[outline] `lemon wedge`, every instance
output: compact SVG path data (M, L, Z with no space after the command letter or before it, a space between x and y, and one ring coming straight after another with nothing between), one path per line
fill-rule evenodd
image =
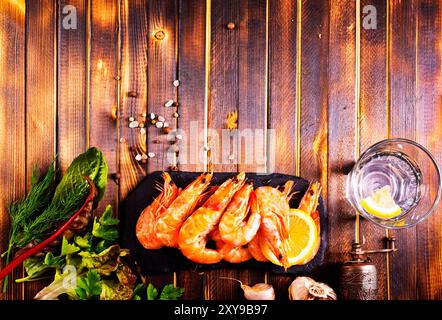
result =
M375 216L386 219L395 217L399 215L403 210L397 205L392 197L391 192L391 186L387 185L375 191L371 197L364 198L360 202L361 206L369 213Z
M314 252L317 248L317 240L319 236L318 234L316 225L313 219L303 211L296 209L291 209L288 221L289 222L288 229L288 238L283 238L282 241L288 255L287 257L288 267L295 265L299 265L304 264L310 260L314 256ZM260 241L261 249L265 257L273 263L281 266L281 262L273 253L266 241Z

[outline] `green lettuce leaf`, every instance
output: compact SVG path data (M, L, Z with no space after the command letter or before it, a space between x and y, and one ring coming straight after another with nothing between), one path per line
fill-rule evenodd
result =
M57 257L52 254L52 252L48 252L44 257L31 257L25 260L23 263L27 276L19 279L14 280L17 283L27 282L30 281L34 281L47 278L50 270L58 269L62 269L66 263L64 257Z
M113 215L112 206L110 205L108 205L103 213L99 219L99 223L104 226L117 226L119 223L119 219L114 217Z
M100 300L128 300L132 299L133 294L133 290L129 287L123 284L119 283L115 281L108 280L104 280L101 284L102 289L101 292L100 296Z
M120 283L126 286L133 288L135 285L137 281L137 277L132 271L129 266L124 263L124 262L120 261L119 265L115 273Z
M16 283L20 283L40 279L52 268L44 263L44 258L42 257L31 257L27 259L26 259L23 263L27 276L22 278L18 279L15 280Z
M98 254L91 252L87 252L83 251L78 254L82 257L82 266L86 268L96 270L99 274L104 275L109 275L113 272L117 270L120 262L120 256L126 255L129 251L121 249L119 245L112 245L112 246L103 251Z
M79 274L83 272L84 268L83 264L82 263L82 257L77 254L72 254L74 255L69 255L65 257L66 259L66 266L71 266L75 268Z
M67 294L71 299L79 299L75 289L76 277L76 273L73 268L65 268L67 269L63 272L57 269L54 279L52 283L38 292L34 299L39 300L58 300L58 297L63 294Z
M112 245L112 242L110 241L104 240L97 242L94 248L94 250L96 253L100 253L108 248Z
M79 189L79 186L87 186L87 183L83 177L88 176L93 181L99 195L94 200L95 204L103 197L107 183L108 167L103 154L98 148L92 147L74 159L56 189L52 203L53 202L59 202L63 199L69 197L72 192Z

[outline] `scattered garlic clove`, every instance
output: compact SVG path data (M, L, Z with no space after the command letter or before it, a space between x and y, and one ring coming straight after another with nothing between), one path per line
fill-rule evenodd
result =
M235 281L239 283L244 292L244 295L247 300L275 300L275 292L273 286L263 283L258 283L251 287L242 283L240 280L234 278L224 277L219 277L222 279L226 279Z

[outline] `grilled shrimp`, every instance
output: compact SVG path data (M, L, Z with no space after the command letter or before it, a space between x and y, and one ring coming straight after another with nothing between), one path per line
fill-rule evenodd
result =
M212 174L204 173L191 183L183 190L163 213L159 218L156 227L156 237L165 245L171 247L178 247L178 239L179 231L183 223L194 210L200 199L200 198L204 196L204 192L208 186L212 178Z
M256 234L259 228L261 220L261 217L258 212L250 212L250 198L253 191L253 184L246 184L237 192L225 211L220 221L219 228L220 236L223 241L236 247L244 245L251 241ZM247 216L249 216L247 222L246 220Z
M212 186L209 186L205 192L201 195L197 202L195 206L195 210L196 209L202 206L208 199L218 188L217 184Z
M164 182L161 193L157 197L149 206L145 208L138 219L136 226L136 235L140 243L147 249L160 249L164 244L157 238L155 229L158 218L177 196L179 192L178 187L173 182L169 174L165 172L163 174Z
M255 190L256 198L256 203L252 204L252 211L258 212L262 218L260 227L258 232L259 236L260 246L266 245L270 249L272 253L285 268L289 266L288 257L288 250L287 245L284 240L288 238L288 227L289 225L288 216L290 212L290 208L287 199L287 195L274 188L267 186L260 187Z
M255 260L262 262L267 262L269 261L264 255L261 250L259 236L258 232L253 239L248 243L248 248L249 252Z
M218 243L217 241L217 249L219 244L220 248L218 250L222 251L225 250L225 252L223 252L223 260L224 260L230 263L241 263L249 260L253 257L249 251L247 247L240 246L238 247L230 247L230 246L224 243ZM228 246L231 248L227 250Z
M313 218L318 228L319 228L319 217L317 209L319 202L319 198L321 191L322 188L319 182L316 182L311 184L301 200L300 204L298 208L298 209L303 211L309 215Z
M253 257L249 251L247 247L241 246L236 247L230 244L224 242L222 239L218 228L215 228L210 234L210 238L216 242L216 246L218 251L223 255L223 260L224 260L230 263L239 263L244 262L249 260Z
M240 172L236 177L229 179L222 184L207 201L190 216L183 224L179 232L179 247L184 256L195 262L203 264L210 264L219 262L224 256L217 250L206 248L208 234L215 228L227 206L236 192L245 184L245 174Z

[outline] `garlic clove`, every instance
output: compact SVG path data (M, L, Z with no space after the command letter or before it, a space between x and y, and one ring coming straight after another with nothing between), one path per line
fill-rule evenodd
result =
M275 300L275 292L273 286L263 283L258 283L251 287L246 285L242 285L241 288L243 289L245 298L248 300Z
M275 292L273 286L265 283L258 283L251 287L242 283L240 280L234 278L226 277L219 277L222 279L226 279L235 281L239 283L241 288L244 292L244 295L247 300L275 300Z

